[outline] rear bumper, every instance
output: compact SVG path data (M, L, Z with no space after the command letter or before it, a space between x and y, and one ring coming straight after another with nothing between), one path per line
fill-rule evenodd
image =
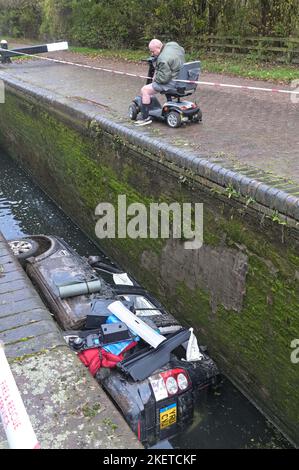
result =
M106 391L120 410L126 420L139 439L146 447L151 446L164 439L169 439L192 423L193 419L195 403L201 399L201 391L217 383L219 378L218 369L214 367L214 362L205 361L204 372L200 373L200 367L194 367L194 362L185 367L189 363L184 362L184 367L188 372L191 379L192 385L189 389L174 396L157 401L151 387L150 383L148 379L136 382L126 377L116 369L112 369L110 372L103 370L96 375L97 380ZM176 365L171 363L169 370Z
M173 102L173 104L170 108L170 106L167 106L167 112L163 107L162 112L162 116L165 118L170 111L175 111L179 113L184 117L186 117L190 118L200 112L200 108L198 106L194 108L188 109L181 109L181 107L175 105L176 103L177 102Z
M200 108L198 107L185 110L183 110L178 107L179 108L173 108L176 110L186 117L190 117L196 114L200 111Z
M96 378L112 399L121 412L131 428L135 433L140 441L146 446L151 446L164 439L168 439L172 437L186 426L192 422L194 409L194 401L193 390L191 389L175 397L161 400L157 402L152 391L148 379L141 382L134 382L127 380L120 374L116 370L112 370L108 377L101 377L101 372L96 375ZM169 408L174 411L175 419L168 418L162 424L161 417L166 415Z

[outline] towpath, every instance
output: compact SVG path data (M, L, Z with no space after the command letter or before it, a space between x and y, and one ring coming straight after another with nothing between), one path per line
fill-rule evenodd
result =
M247 168L253 177L257 169L269 173L272 185L276 180L281 188L299 197L299 104L292 102L290 95L216 87L199 86L193 98L200 103L203 113L203 123L187 125L177 129L171 129L163 123L156 122L139 131L148 134L223 165L232 164L242 172ZM0 66L0 78L11 76L25 82L53 91L71 100L86 102L86 106L94 106L96 110L130 127L135 126L129 119L127 113L128 105L144 83L144 79L43 61L41 58L15 62L11 65ZM94 58L67 51L45 55L58 59L142 75L148 74L146 64L113 59ZM203 72L200 79L204 81L209 81L272 88L291 89L285 85L208 73Z

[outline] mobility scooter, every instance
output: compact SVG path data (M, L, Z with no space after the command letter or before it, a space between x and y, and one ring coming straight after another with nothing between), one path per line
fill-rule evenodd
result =
M162 106L156 96L151 97L149 116L161 121L166 121L169 127L174 128L180 127L182 123L193 122L198 123L202 121L202 113L198 105L193 102L182 100L180 99L193 94L197 87L197 83L189 83L177 81L175 87L160 93L166 95L167 100ZM199 77L201 61L194 61L183 64L177 80L184 80L197 81ZM141 109L141 95L135 97L129 108L129 115L130 119L135 121ZM152 83L155 70L156 57L151 57L146 60L149 65L148 78L146 84ZM173 102L172 98L177 98Z

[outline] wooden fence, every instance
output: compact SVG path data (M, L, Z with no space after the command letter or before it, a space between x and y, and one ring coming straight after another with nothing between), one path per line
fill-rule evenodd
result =
M194 48L211 53L230 55L249 55L258 59L265 60L270 59L279 62L299 64L299 38L295 38L251 37L223 36L215 36L211 35L207 36L204 35L199 37L199 40Z

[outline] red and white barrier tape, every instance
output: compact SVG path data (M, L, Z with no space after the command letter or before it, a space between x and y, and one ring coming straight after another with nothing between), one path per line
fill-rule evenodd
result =
M178 82L196 84L206 86L222 87L240 89L244 89L254 91L258 91L276 93L280 93L294 95L299 95L299 90L287 90L272 88L255 87L251 86L228 84L221 83L200 81L182 80L174 80ZM89 69L101 71L138 78L147 79L151 77L120 71L99 67L92 66L84 64L80 64L68 61L60 60L52 58L41 56L38 57L34 55L24 53L20 54L19 52L16 54L47 61L68 65ZM0 47L0 51L7 52L14 52L16 51L5 49L1 49Z
M271 88L256 87L250 86L241 85L227 84L212 82L195 81L181 80L174 80L177 81L187 83L199 84L208 86L223 87L239 89L244 89L256 91L270 92L275 93L279 93L292 94L299 95L299 90L287 90Z
M36 449L40 447L30 421L12 373L9 364L5 355L3 343L0 342L0 415L10 448L15 449Z

